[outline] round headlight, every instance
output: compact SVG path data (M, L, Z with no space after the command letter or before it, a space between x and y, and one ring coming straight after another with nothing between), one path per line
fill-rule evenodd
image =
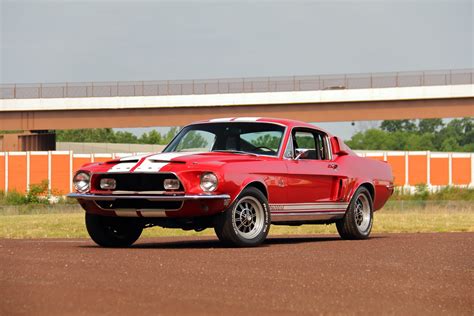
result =
M73 183L75 188L78 192L85 192L89 189L90 181L90 177L88 173L82 172L80 172L76 174L73 179Z
M218 180L216 175L213 173L209 172L207 173L203 173L201 176L201 182L200 186L203 191L207 192L211 192L215 190L216 190L218 184Z

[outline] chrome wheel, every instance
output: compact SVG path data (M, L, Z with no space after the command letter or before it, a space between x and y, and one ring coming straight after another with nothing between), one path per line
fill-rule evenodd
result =
M362 194L360 194L356 200L354 212L355 220L357 227L360 232L366 232L368 229L370 225L371 221L371 210L370 203L366 195Z
M344 239L368 239L372 229L373 219L373 206L372 197L368 189L364 187L359 187L354 194L345 215L342 219L336 221L336 225L339 235Z
M264 225L264 210L262 205L259 200L254 197L250 196L246 196L240 200L235 205L232 211L232 222L234 230L237 234L243 238L247 239L251 239L256 237L261 231Z
M254 187L246 187L233 203L222 213L215 217L214 229L219 240L226 244L231 246L246 247L258 246L265 240L269 232L271 220L270 215L267 198L260 190Z

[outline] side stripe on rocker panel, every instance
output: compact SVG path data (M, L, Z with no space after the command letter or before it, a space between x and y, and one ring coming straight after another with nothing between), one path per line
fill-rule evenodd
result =
M302 203L280 204L269 204L271 213L286 212L294 212L317 211L345 211L350 203L344 202L322 202L320 203Z

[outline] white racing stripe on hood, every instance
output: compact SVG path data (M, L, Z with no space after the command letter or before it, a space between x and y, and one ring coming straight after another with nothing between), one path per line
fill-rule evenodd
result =
M111 173L116 172L128 172L138 163L136 162L121 162L115 165L106 172L109 172Z
M174 158L202 153L203 152L174 152L172 153L161 153L152 155L148 154L132 156L125 157L121 159L119 163L118 163L107 171L111 173L117 172L121 173L126 172L130 172L143 158L147 157L133 172L158 172ZM159 160L164 162L151 162L154 160ZM135 161L138 160L138 162Z
M150 156L150 154L143 154L141 155L129 156L121 158L119 163L118 163L108 170L108 172L112 173L117 172L130 172L130 171L141 159L145 157Z
M174 152L170 153L162 153L150 156L139 166L133 172L159 172L162 168L168 164L168 162L175 158L185 156L193 155L198 154L203 152ZM153 160L159 160L165 162L153 162Z
M150 154L142 154L140 155L134 155L123 157L119 160L122 162L124 162L132 160L137 160L137 159L139 160L143 158L152 155Z

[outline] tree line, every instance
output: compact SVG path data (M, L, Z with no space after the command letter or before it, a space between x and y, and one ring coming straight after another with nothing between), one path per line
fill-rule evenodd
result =
M366 150L418 150L441 151L474 152L474 118L463 118L461 119L454 119L445 124L442 119L403 120L389 121L383 121L379 128L374 128L359 132L352 136L350 140L346 141L347 145L353 149Z
M56 140L59 142L86 142L115 143L138 144L168 144L177 133L178 131L178 127L172 127L169 131L163 134L155 130L143 134L139 137L127 131L115 131L110 128L82 129L76 130L56 130Z

